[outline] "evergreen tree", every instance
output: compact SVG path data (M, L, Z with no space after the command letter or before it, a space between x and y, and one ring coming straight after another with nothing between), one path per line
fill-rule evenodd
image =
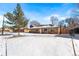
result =
M25 27L28 23L28 19L26 18L25 17L21 7L20 4L17 4L16 8L14 9L13 13L8 12L8 13L5 14L5 17L8 19L7 23L13 26L11 27L13 28L17 28L18 30L18 35L20 35L20 28L21 28Z

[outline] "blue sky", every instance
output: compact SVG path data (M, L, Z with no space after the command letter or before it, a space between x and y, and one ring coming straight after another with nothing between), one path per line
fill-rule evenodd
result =
M50 17L53 16L57 16L59 20L61 20L65 19L65 18L70 16L72 14L70 14L72 10L76 7L75 4L69 3L71 4L67 3L21 3L21 6L24 12L25 16L29 19L31 20L29 21L35 20L41 23L42 24L50 24L51 22L50 21ZM0 3L0 18L2 18L2 15L8 12L12 12L16 6L16 3ZM1 26L2 22L1 24L2 20L0 20L0 28Z

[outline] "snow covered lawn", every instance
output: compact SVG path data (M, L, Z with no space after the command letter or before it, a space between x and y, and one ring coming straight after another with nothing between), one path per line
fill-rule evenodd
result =
M24 34L26 35L22 37L8 38L10 39L6 38L7 40L7 55L10 56L74 56L74 54L72 46L72 41L71 40L73 39L69 38L59 37L54 36L57 34ZM73 40L75 41L74 42L76 50L77 55L79 55L79 42L78 38Z

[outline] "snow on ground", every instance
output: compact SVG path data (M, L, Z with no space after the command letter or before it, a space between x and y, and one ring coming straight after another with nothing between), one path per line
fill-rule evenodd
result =
M74 54L72 46L72 41L71 40L73 39L69 38L59 37L54 36L57 34L36 34L24 33L25 36L21 37L9 38L4 38L4 40L7 39L7 55L10 56L74 56ZM75 39L74 40L75 46L77 54L78 56L79 54L79 42L78 44L79 40L76 40L79 38ZM21 34L23 34L22 32ZM7 37L9 37L8 35ZM5 45L4 46L5 48Z
M3 36L0 36L0 56L5 56L5 38L4 40Z

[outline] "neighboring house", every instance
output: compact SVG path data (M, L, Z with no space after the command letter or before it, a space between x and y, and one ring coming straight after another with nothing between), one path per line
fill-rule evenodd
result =
M69 26L69 31L73 31L75 33L79 34L79 24L71 24L73 25Z
M29 28L23 27L25 28L20 28L19 32L20 31L21 32L29 32L31 30ZM19 31L17 30L19 29L15 28L14 32L18 32Z
M4 32L13 32L13 30L7 27L5 27L4 30ZM2 28L0 28L0 32L2 32Z
M60 27L56 26L46 25L41 25L37 27L34 27L30 28L30 32L33 33L45 33L49 34L47 33L52 34L60 34L60 30L61 32L61 34L65 34L69 33L69 32L68 28L61 27L61 30Z
M68 34L69 32L69 28L65 27L61 27L61 28L57 26L53 26L49 24L47 25L34 26L30 28L25 28L27 27L22 28L21 27L19 31L21 32L32 33L40 33L45 34L43 33L48 34L60 34L61 31L61 34ZM5 32L17 32L18 31L16 27L15 29L16 30L14 30L10 28L6 27L4 31ZM3 29L0 29L0 33L2 30Z
M24 28L24 32L28 32L26 33L30 32L30 29L29 28Z
M8 27L5 27L4 30L4 32L17 32L18 31L16 27L15 30L12 29ZM29 32L31 30L28 28L20 28L20 32ZM2 32L2 28L0 28L0 32Z

